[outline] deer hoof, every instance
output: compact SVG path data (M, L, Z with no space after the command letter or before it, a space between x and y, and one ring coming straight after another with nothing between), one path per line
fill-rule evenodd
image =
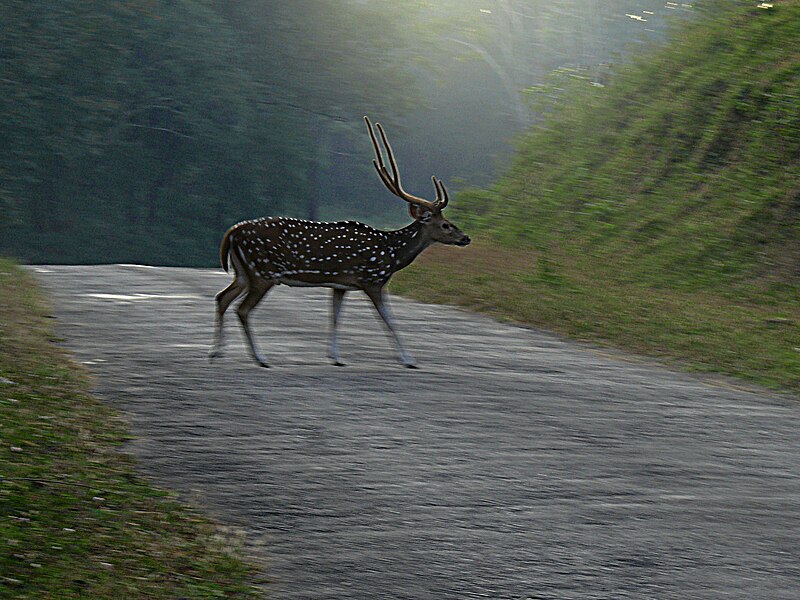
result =
M401 358L401 363L407 368L412 369L416 369L418 368L415 360L410 356L407 355Z

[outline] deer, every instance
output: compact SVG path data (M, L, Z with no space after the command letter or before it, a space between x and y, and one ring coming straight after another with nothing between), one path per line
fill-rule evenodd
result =
M224 272L233 269L233 281L215 296L216 305L214 338L209 357L211 361L222 354L224 314L234 300L244 295L236 310L253 360L262 367L269 367L257 344L249 323L249 314L275 285L332 288L332 304L328 356L334 365L342 366L337 333L345 293L362 290L371 301L394 344L401 364L409 368L416 368L416 362L401 342L384 290L392 275L411 264L426 248L435 243L467 247L471 239L441 214L450 200L444 182L432 176L435 198L428 200L410 194L403 189L394 152L380 123L373 124L364 117L375 154L373 164L382 183L394 195L408 203L408 209L413 222L400 230L382 231L357 221L321 222L284 217L265 217L236 223L225 233L220 246L220 262ZM388 169L376 135L375 128L387 155Z

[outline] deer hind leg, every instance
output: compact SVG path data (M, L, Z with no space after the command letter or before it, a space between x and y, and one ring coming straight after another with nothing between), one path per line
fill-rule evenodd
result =
M339 318L345 294L345 290L335 289L334 288L332 298L331 329L328 357L332 360L334 365L339 366L343 366L340 356L338 347L337 330Z
M247 294L243 300L237 308L237 313L246 336L253 359L265 368L269 366L259 350L249 325L249 313L255 307L274 284L265 280L257 279L251 279L249 283Z
M217 294L215 298L216 305L214 339L212 347L209 353L209 359L212 360L221 355L224 341L224 333L223 329L224 315L232 302L247 291L247 279L237 274L233 282Z
M395 322L385 298L382 289L372 290L364 290L373 303L379 315L385 324L388 331L397 349L400 361L403 365L409 368L417 368L415 360L405 349L397 333Z

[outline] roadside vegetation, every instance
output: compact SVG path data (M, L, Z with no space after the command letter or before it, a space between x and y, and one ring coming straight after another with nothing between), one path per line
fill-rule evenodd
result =
M0 598L169 598L262 597L253 584L256 567L242 559L241 538L220 529L138 475L132 459L119 450L126 437L126 426L117 413L90 396L88 376L55 345L52 323L32 278L11 263L0 259Z
M682 24L667 44L611 74L565 71L554 75L553 83L530 92L547 117L520 141L514 164L492 188L460 193L449 216L465 230L483 239L466 251L430 250L414 267L399 274L393 290L427 300L458 304L561 332L578 339L626 348L692 369L728 374L796 393L800 391L800 35L800 1L788 0L762 8L733 2L729 11Z

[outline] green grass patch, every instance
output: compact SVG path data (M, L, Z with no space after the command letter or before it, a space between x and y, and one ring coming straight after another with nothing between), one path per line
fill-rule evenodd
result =
M115 412L88 394L89 378L55 345L53 330L45 306L31 277L10 262L0 259L0 597L29 598L246 598L263 597L255 585L256 566L243 559L242 537L225 532L137 474L133 460L118 449L127 436L125 424Z
M392 291L425 301L457 305L529 325L544 327L582 341L620 348L657 358L677 368L729 375L784 391L800 394L800 304L796 296L753 289L749 293L727 294L651 285L611 264L600 263L592 258L532 250L513 250L482 240L465 249L434 247L422 255L412 267L397 274L392 284Z

